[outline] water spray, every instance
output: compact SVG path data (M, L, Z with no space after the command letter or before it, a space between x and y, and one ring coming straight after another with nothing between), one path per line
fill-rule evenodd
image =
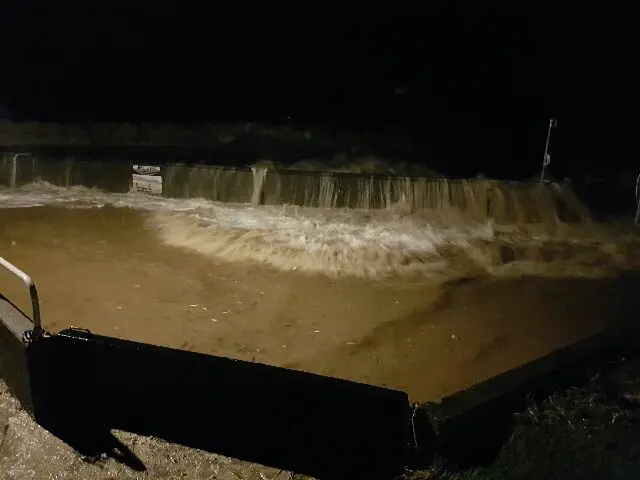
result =
M540 179L540 183L544 183L545 171L546 167L551 163L551 156L549 152L548 153L550 143L551 133L552 129L557 127L557 120L552 118L549 121L548 131L546 141L545 149L542 166L541 174Z

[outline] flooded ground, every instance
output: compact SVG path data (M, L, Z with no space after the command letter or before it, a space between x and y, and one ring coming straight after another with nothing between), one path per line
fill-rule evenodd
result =
M53 332L72 326L87 328L95 333L292 368L405 390L413 402L435 400L575 341L616 322L632 319L640 306L639 282L632 273L639 259L638 239L624 227L573 227L551 234L539 226L499 227L491 224L445 225L429 218L392 214L267 207L253 208L195 200L171 200L139 194L112 195L78 189L66 190L40 186L18 192L0 191L0 254L30 274L39 286L45 327ZM0 392L0 425L9 425L7 432L0 431L0 460L3 472L11 472L12 455L34 474L5 478L40 478L42 453L27 452L21 445L38 429L18 412L6 392ZM213 468L235 468L219 457L197 453L199 460L187 459L193 452L174 446L178 461L202 465L202 472L188 478L227 478ZM176 478L178 470L167 470L165 445L149 440L139 455L158 459L158 478ZM1 272L0 290L29 312L28 296L18 281ZM40 451L54 440L39 432L33 440L34 450ZM254 471L249 478L275 478L276 472ZM57 478L75 478L76 465ZM72 454L57 450L60 459Z

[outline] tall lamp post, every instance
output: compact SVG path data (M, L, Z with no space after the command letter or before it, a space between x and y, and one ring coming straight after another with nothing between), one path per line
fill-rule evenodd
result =
M635 220L634 222L636 226L640 225L640 174L639 174L636 181L636 189L635 187L636 201L637 208L636 213Z
M546 140L545 149L543 160L541 173L540 178L540 183L544 182L545 174L546 167L551 163L551 156L549 152L549 148L552 129L557 128L557 120L553 118L549 119L548 131Z

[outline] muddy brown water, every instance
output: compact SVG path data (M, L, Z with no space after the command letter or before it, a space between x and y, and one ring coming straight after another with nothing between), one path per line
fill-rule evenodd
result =
M99 334L286 367L404 390L414 402L436 400L591 334L638 310L640 300L628 276L593 279L550 277L497 278L486 275L440 284L425 280L332 278L247 264L229 263L161 244L145 220L146 213L124 208L76 209L37 207L0 210L0 250L3 256L33 276L40 290L44 327L53 332L72 326L85 328ZM0 277L2 292L29 312L27 293L18 281L3 273Z
M72 326L87 328L96 333L172 347L271 364L406 390L413 401L435 400L577 340L621 320L635 317L640 300L634 275L582 278L574 272L563 275L561 264L543 276L510 275L499 277L480 273L442 283L424 278L370 280L286 271L209 256L165 244L147 217L154 214L125 208L68 209L50 206L0 209L0 255L27 271L38 284L45 327L53 332ZM0 479L85 478L291 479L290 473L123 432L113 432L147 466L147 472L137 472L114 460L103 459L96 464L83 463L70 448L31 421L0 380ZM0 290L28 313L30 306L25 288L12 276L0 271ZM595 263L608 256L594 254ZM626 254L637 247L629 243Z

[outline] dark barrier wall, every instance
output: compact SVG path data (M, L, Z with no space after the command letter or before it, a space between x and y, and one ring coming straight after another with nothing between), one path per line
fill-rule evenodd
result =
M266 365L170 349L94 335L85 331L70 330L39 340L27 347L28 351L35 417L38 422L85 455L96 455L115 448L109 429L119 429L163 438L169 441L322 478L390 478L402 472L410 447L410 405L406 393Z
M90 188L97 188L111 192L124 193L129 191L132 184L133 166L132 162L114 159L110 161L86 161L81 158L67 157L45 157L26 154L18 155L10 153L3 155L0 160L0 184L12 188L18 188L23 185L41 181L64 187L77 186L84 186Z
M13 393L27 410L33 412L34 407L31 386L31 380L29 360L25 343L25 337L33 328L33 323L8 300L0 294L0 375L11 389Z
M458 465L475 465L493 462L512 432L513 413L525 410L534 401L541 401L554 393L572 387L586 385L593 381L594 372L602 374L623 364L631 358L638 358L640 347L637 342L638 328L634 323L605 330L518 367L491 378L443 399L438 403L420 405L415 413L417 433L427 436L417 440L437 450L440 456ZM437 441L430 435L433 427Z

